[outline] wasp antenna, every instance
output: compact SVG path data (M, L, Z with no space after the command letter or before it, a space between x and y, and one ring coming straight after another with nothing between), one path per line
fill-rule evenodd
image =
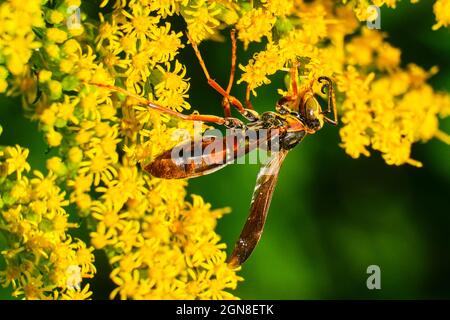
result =
M324 83L321 89L321 92L326 95L325 88L328 88L328 108L326 112L327 113L333 112L334 118L334 120L330 119L326 117L325 118L326 121L334 125L338 125L338 120L336 104L332 81L329 77L325 76L321 76L318 78L318 82L321 83L325 81L327 83Z
M321 92L326 95L325 88L330 88L329 89L330 91L332 87L332 80L328 77L324 76L320 76L318 79L318 82L321 83L325 81L326 82L321 88Z
M143 97L129 91L120 87L112 85L100 83L92 82L88 82L84 81L85 84L92 85L102 88L121 93L125 95L133 98L139 101L143 104L147 104L151 101L149 101Z

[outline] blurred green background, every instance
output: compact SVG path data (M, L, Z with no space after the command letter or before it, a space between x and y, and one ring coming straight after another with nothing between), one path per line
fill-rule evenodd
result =
M387 166L376 151L370 158L351 159L339 146L338 128L327 126L317 134L308 137L289 154L281 170L264 233L259 245L240 273L245 279L234 293L244 299L327 299L350 298L450 298L450 192L450 147L437 140L415 145L411 157L423 162L424 168ZM435 89L450 91L450 29L431 31L431 26L435 23L432 11L432 1L423 0L414 6L403 0L396 10L383 8L381 18L381 31L387 32L389 41L402 50L402 64L414 62L426 68L439 65L441 72L430 80ZM230 206L234 211L220 220L217 231L231 250L247 217L251 197L259 165L233 165L213 174L189 181L189 192L201 195L216 208ZM47 149L36 124L23 118L19 100L12 101L1 97L0 102L0 123L4 129L0 145L17 143L30 149L30 162L33 168L44 170ZM208 86L190 47L186 47L181 54L181 60L189 66L188 74L191 78L190 102L193 107L203 113L221 114L221 97ZM225 85L228 80L230 57L230 42L221 43L206 42L200 47L211 74L220 83ZM251 100L258 111L272 110L278 98L276 88L283 88L283 74L272 76L272 84L258 90L258 97ZM96 251L97 268L102 271L92 282L94 298L106 299L113 286L107 276L109 267L103 254ZM381 267L381 290L368 290L366 286L367 267L373 264ZM252 45L246 52L238 45L238 62L245 63L262 45ZM244 85L234 86L233 94L239 98L244 98ZM450 120L441 121L441 129L450 134ZM0 298L10 298L8 290L0 288ZM86 239L86 231L83 225L76 233ZM0 235L0 248L3 240Z

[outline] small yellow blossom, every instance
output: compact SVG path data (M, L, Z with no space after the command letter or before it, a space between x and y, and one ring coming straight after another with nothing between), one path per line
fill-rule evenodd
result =
M294 3L289 1L281 0L266 0L261 2L265 3L264 4L264 7L273 14L278 17L279 16L284 16L288 15L292 12L293 12L294 7Z
M45 49L50 58L56 59L58 58L60 53L60 49L59 49L58 45L54 44L47 45Z
M46 165L47 165L47 169L55 173L60 176L62 176L66 174L67 169L65 165L59 157L53 157L49 159L48 158Z
M62 92L62 85L59 81L55 80L51 80L48 85L51 95L51 97L55 100L56 100L61 96Z
M62 59L60 62L60 70L65 73L70 73L70 72L74 66L74 62L68 59Z
M220 23L216 16L221 13L222 9L214 2L209 2L205 0L200 0L193 4L184 10L184 18L188 25L188 30L190 34L194 41L200 42L209 36L214 35L214 30Z
M50 13L49 20L50 23L54 24L58 24L62 22L64 18L63 14L61 12L54 10L53 9Z
M5 161L4 165L6 166L6 174L8 175L16 172L17 178L19 180L21 179L21 175L23 171L30 171L30 166L26 160L30 150L21 148L18 144L14 147L6 147L4 151Z
M39 82L44 83L50 80L52 75L52 72L48 70L43 70L39 72Z
M247 48L250 42L260 42L263 37L267 37L270 41L271 37L271 30L277 18L269 11L260 8L258 9L253 9L248 12L241 17L236 26L238 33L238 37L244 44L245 48Z
M69 151L68 156L70 161L77 164L81 162L83 157L83 154L81 149L77 147L72 147Z
M49 146L54 147L56 147L60 145L62 141L63 137L61 133L58 132L53 129L51 129L46 135L47 143L48 141Z
M90 288L88 283L82 290L78 289L69 289L65 291L62 295L61 299L64 300L86 300L90 298L92 294L92 291L90 291Z
M47 36L50 41L57 43L63 43L67 38L67 34L65 31L55 28L51 28L47 30Z

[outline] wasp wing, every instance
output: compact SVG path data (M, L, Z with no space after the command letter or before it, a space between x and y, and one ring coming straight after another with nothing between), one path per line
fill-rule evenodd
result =
M278 177L279 170L288 152L287 150L282 149L281 151L274 153L268 163L261 168L258 175L254 192L252 198L250 212L246 222L229 260L229 264L236 267L242 264L249 257L259 241L263 230L272 197Z

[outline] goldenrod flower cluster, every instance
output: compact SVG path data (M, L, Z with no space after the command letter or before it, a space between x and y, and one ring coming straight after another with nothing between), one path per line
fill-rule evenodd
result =
M2 255L7 265L6 270L0 271L0 281L4 287L10 285L14 288L13 295L17 297L25 297L29 299L50 299L54 298L71 299L85 299L91 295L88 284L81 288L82 278L91 278L96 270L93 264L93 249L88 247L81 239L72 238L67 232L69 228L77 227L75 223L69 223L69 216L65 209L69 204L65 193L56 184L57 175L51 169L45 177L39 170L29 174L30 166L27 162L28 150L17 146L12 147L8 146L0 150L0 165L1 173L0 177L1 189L0 207L2 211L0 219L0 229L5 236L9 247L2 250Z
M8 246L1 252L7 264L0 281L5 286L12 286L15 296L30 299L64 298L77 299L89 298L92 293L84 279L95 275L93 249L105 250L113 269L110 276L117 287L111 294L111 298L157 299L234 298L227 290L234 289L241 279L226 263L225 245L214 231L217 221L228 209L214 209L199 196L192 195L192 200L186 199L186 181L168 181L151 178L140 169L139 162L148 160L178 142L172 138L179 127L193 131L193 123L177 121L137 105L133 99L115 95L90 83L117 84L169 108L180 111L191 108L187 101L189 85L185 67L175 58L183 46L182 32L177 32L162 18L175 12L166 3L116 2L113 12L105 16L101 12L96 26L81 12L79 23L67 24L68 19L75 19L73 7L80 7L80 1L60 1L57 8L38 0L28 2L8 1L1 4L1 27L8 27L10 34L3 33L0 43L4 92L9 94L22 93L26 114L39 123L48 145L58 150L59 155L47 159L47 176L35 170L31 176L23 174L31 170L26 160L29 151L19 146L2 148L0 180L2 193L0 225ZM70 203L75 204L78 215L85 220L91 230L91 238L85 242L71 237L67 229L76 227L65 210ZM39 18L29 19L30 25L18 28L25 15ZM207 20L200 31L211 30Z
M214 209L199 196L186 194L187 181L158 180L144 173L140 166L180 141L177 131L180 127L194 134L194 125L148 109L138 101L148 99L170 109L185 113L190 109L188 68L178 58L178 53L188 45L184 32L188 31L194 41L221 40L227 27L236 28L238 39L247 49L252 42L267 42L267 47L239 68L243 71L240 81L255 95L258 87L270 83L270 76L298 64L300 84L308 85L319 76L328 76L337 81L339 111L344 124L340 132L343 148L351 157L369 156L369 148L380 151L388 164L422 164L410 156L411 144L436 137L448 143L450 138L438 128L438 118L450 115L450 98L448 94L435 92L425 81L438 70L423 70L417 65L400 68L401 51L386 42L381 32L367 29L358 19L365 19L367 1L307 1L159 0L103 1L94 13L86 12L80 0L30 1L7 0L0 3L0 93L21 96L25 114L33 121L37 121L47 143L58 154L47 159L47 174L31 169L27 162L28 150L20 146L6 146L0 148L0 236L4 236L7 248L0 248L7 267L0 272L0 284L12 287L15 296L28 299L86 299L92 295L87 279L102 271L95 268L93 250L104 250L112 267L110 276L116 287L111 293L111 298L132 299L212 299L235 298L230 292L242 279L226 263L225 247L215 229L217 222L229 209ZM450 24L448 0L437 0L434 7L438 28ZM76 216L88 225L91 239L75 239L70 234L70 228L77 228L77 224L70 222ZM175 15L181 16L187 24L187 30L176 30L169 21ZM129 91L128 95L111 91L94 84L115 85ZM374 1L378 5L395 6L395 1ZM69 215L69 204L73 207L74 215Z
M244 73L238 83L245 82L250 90L256 95L256 87L270 83L269 76L290 65L294 61L300 61L300 81L306 85L323 75L336 79L343 125L340 131L342 146L351 157L357 158L361 155L370 156L369 148L380 151L387 164L395 165L408 164L421 167L422 163L411 158L410 153L412 144L419 141L425 142L435 137L449 144L450 136L438 129L439 118L448 116L450 108L450 96L446 93L437 93L426 83L427 79L437 72L437 67L427 71L416 65L410 65L405 69L400 67L401 51L385 41L384 33L359 25L357 18L367 18L361 14L370 5L369 1L349 1L346 6L335 5L335 1L315 1L311 3L295 2L296 18L288 19L280 14L270 34L277 37L266 36L268 43L266 49L256 53L248 63L240 67ZM250 37L247 33L263 34L258 25L242 30L237 23L239 34L244 33L246 39L260 40L256 36ZM394 8L396 1L373 1L378 5L386 4ZM261 16L254 20L263 19L262 14L268 14L268 10L260 12L253 7L252 13ZM445 20L438 16L438 23L446 25ZM435 8L444 4L436 1ZM262 5L266 6L272 2L268 1ZM248 12L242 19L247 19Z

